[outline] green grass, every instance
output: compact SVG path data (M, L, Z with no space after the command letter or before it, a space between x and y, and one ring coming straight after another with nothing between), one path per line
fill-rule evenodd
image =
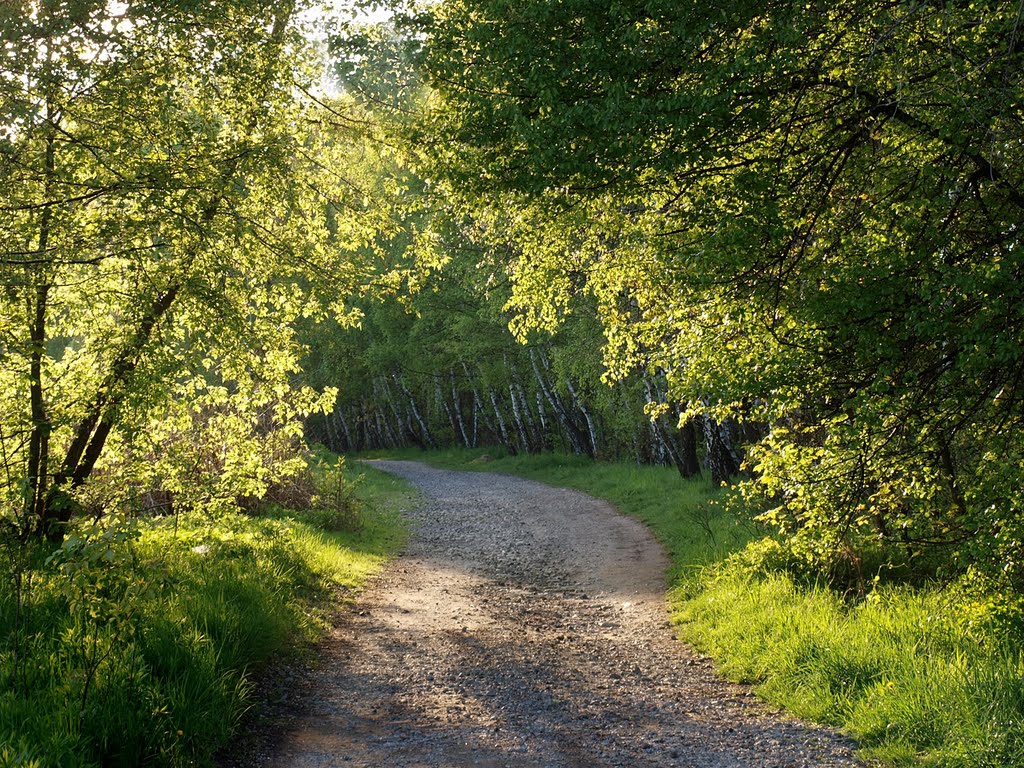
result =
M19 612L9 577L0 586L0 766L62 766L204 765L226 740L248 705L249 673L273 658L298 652L318 636L337 600L355 591L403 543L405 533L396 509L411 502L412 494L401 482L370 469L359 469L365 477L354 490L363 523L345 530L323 530L323 512L274 510L262 516L230 515L209 519L193 516L148 520L134 527L84 528L52 557L45 551L28 552L24 578L29 580ZM355 473L347 470L351 487Z
M783 574L753 574L733 561L695 582L678 586L672 596L674 611L685 638L717 659L723 672L732 679L756 683L759 694L802 717L842 728L858 739L866 755L899 766L997 767L1024 766L1024 662L1019 649L1006 640L972 631L962 622L964 605L938 587L918 590L890 586L873 593L868 600L851 605L829 589L800 587Z
M507 472L559 486L572 487L610 501L625 513L645 521L670 554L669 602L680 637L714 658L722 674L733 680L752 683L760 696L804 718L836 727L857 738L863 756L887 765L956 768L1024 768L1024 657L1018 644L976 621L979 606L960 590L935 585L923 588L888 585L872 592L865 601L852 602L826 587L795 583L788 574L772 568L764 532L710 503L715 494L705 481L683 481L673 470L552 455L507 457L491 449L493 460L481 461L482 451L403 452L391 455L458 469Z

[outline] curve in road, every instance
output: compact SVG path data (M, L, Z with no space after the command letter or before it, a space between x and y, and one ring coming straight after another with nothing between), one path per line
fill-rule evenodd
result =
M283 728L264 764L292 768L335 766L440 767L481 766L755 768L834 768L857 765L850 743L837 734L771 713L744 688L719 680L708 663L674 639L664 601L666 557L647 529L601 502L580 493L503 475L449 471L412 462L376 461L373 466L401 477L422 491L422 503L410 513L414 533L405 554L395 560L343 618L325 647L326 660L291 696L303 702Z

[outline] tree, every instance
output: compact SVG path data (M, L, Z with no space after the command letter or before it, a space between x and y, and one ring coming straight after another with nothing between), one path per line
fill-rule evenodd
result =
M5 169L0 187L1 377L0 433L7 484L23 487L21 508L14 511L20 529L60 538L102 462L150 469L169 457L138 450L158 450L169 423L152 418L191 410L212 425L211 411L224 406L252 425L259 419L295 433L302 413L323 406L313 392L287 394L300 351L289 323L343 302L358 282L351 254L374 226L356 216L328 217L326 209L358 208L329 161L338 151L333 129L314 102L296 97L316 73L296 23L296 4L234 0L209 6L184 3L29 2L5 6L0 159Z
M730 3L450 0L421 16L423 76L435 92L430 111L408 137L421 151L423 172L497 233L521 245L510 265L521 329L555 326L565 314L572 294L588 291L598 302L607 340L606 361L613 376L639 367L667 372L669 396L693 414L765 425L769 433L749 455L766 518L791 537L796 551L817 565L857 561L864 548L882 546L899 559L938 555L955 569L977 568L1024 590L1024 535L1018 494L1024 421L1020 223L1024 129L1020 8L1003 2Z

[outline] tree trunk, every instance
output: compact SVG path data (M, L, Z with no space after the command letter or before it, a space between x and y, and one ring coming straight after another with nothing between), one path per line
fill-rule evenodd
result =
M329 413L324 416L324 435L320 435L318 430L317 438L323 437L326 446L333 452L339 452L338 441L336 435L336 431L331 422L331 414Z
M350 409L348 421L352 421L352 428L353 440L352 444L353 450L357 451L364 450L367 446L366 429L361 410L358 406L353 405Z
M680 458L679 471L684 478L688 478L701 475L700 464L697 453L697 436L693 418L685 422L680 432L680 448L679 452Z
M479 424L480 416L483 410L482 401L470 375L468 366L464 363L462 363L463 370L466 376L467 382L471 384L472 398L472 431L471 448L476 448L478 444L479 434Z
M528 453L532 453L531 448L531 443L525 425L524 420L514 387L510 382L508 387L513 415L519 437L522 450Z
M526 447L527 452L532 454L539 453L543 446L543 436L531 412L525 391L516 376L510 388L514 402L518 397L518 407L524 421L528 436Z
M52 428L45 404L43 385L43 360L46 344L46 322L50 285L48 276L40 275L35 292L35 305L26 308L32 318L30 333L31 350L30 357L30 404L31 430L29 444L27 473L28 489L24 534L34 526L43 532L47 526L44 520L46 516L47 480L49 472L50 433ZM47 118L52 127L47 136L44 163L45 182L43 188L43 199L50 199L56 164L54 140L52 126L55 119L52 104L47 104ZM44 259L49 245L52 211L52 206L46 206L40 216L37 251L40 262ZM32 285L32 268L26 267L26 283Z
M517 451L514 442L510 439L505 420L501 412L495 391L489 389L489 397L496 417L496 421L499 431L502 443L511 455L516 455Z
M436 447L435 443L428 427L421 414L413 396L404 381L396 372L393 376L393 378L408 400L411 417L415 419L419 427L420 440L419 440L421 447L430 448Z
M455 417L454 411L458 406L457 402L450 405L442 390L440 376L435 378L435 398L447 417L452 431L452 444L457 443L459 438L459 432Z
M553 446L553 441L550 429L548 427L544 404L545 400L543 393L539 389L535 395L540 435L540 440L541 450L551 450Z
M461 437L463 444L467 449L472 447L469 437L467 433L462 411L462 400L457 390L455 373L453 369L450 372L450 381L452 400L455 418L458 429L458 433Z
M348 424L345 418L343 408L336 406L336 418L338 423L341 427L344 439L344 443L342 447L343 451L349 451L354 449L354 446Z
M407 444L411 430L408 426L406 420L400 412L386 377L381 377L381 389L384 394L386 404L393 417L395 425L394 433L395 437L396 447L403 447Z
M659 454L663 449L661 441L654 425L649 418L645 418L645 428L643 432L637 434L634 441L637 464L664 464L664 456Z
M475 387L472 392L472 434L471 447L476 448L478 444L479 434L479 421L482 408L482 404Z
M398 448L404 446L404 432L401 419L392 400L390 391L387 385L386 379L378 377L374 379L373 389L376 396L374 409L380 431L387 437L387 447ZM389 411L392 418L387 417Z
M566 381L566 385L575 407L583 415L587 429L587 433L589 448L586 453L592 458L597 458L599 450L596 432L593 421L589 412L582 400L578 397L571 381L567 376Z
M648 419L650 425L654 448L653 452L660 463L669 463L676 467L679 472L683 475L682 461L673 437L664 423L663 415L659 414ZM661 397L655 385L645 374L643 379L645 398L647 406L659 405Z
M380 443L379 448L396 448L400 446L399 442L394 430L382 409L376 406L373 411L376 430L379 436Z
M586 452L585 448L586 440L578 428L569 418L559 397L549 386L539 367L533 347L530 351L531 363L539 388L554 411L555 415L563 429L575 454L579 455Z
M723 430L722 426L706 414L702 418L705 436L707 464L711 473L712 483L717 486L727 484L730 478L738 473L740 467L734 456L727 428Z

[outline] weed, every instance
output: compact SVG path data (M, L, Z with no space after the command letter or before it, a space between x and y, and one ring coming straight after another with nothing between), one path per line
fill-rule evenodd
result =
M363 526L362 505L357 496L357 491L365 476L361 474L354 476L346 470L344 457L337 457L335 461L319 463L317 482L318 493L313 497L308 515L315 525L327 531L357 531Z

